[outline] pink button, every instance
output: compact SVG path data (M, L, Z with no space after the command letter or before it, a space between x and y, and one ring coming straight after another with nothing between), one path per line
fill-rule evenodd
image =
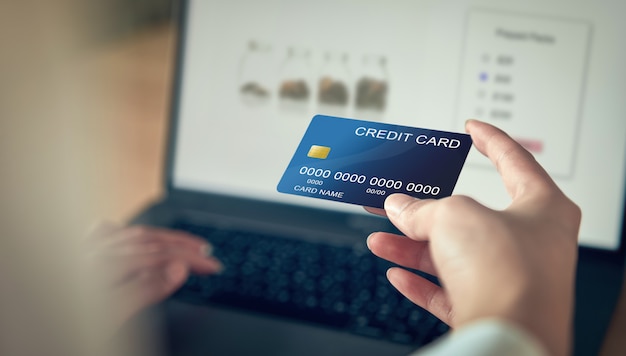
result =
M541 153L543 150L543 142L539 140L522 138L515 138L516 141L526 149L531 152L534 153Z

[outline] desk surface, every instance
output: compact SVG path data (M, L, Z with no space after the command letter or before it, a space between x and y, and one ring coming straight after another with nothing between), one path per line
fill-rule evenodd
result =
M94 141L98 153L102 181L108 188L102 190L96 215L123 222L162 193L161 175L163 164L169 102L169 90L173 72L174 30L167 25L128 38L104 45L90 56L89 65L90 72L98 82L99 97L98 107L102 109L95 117L97 121L93 123L93 133L98 136ZM626 291L623 291L602 350L601 355L626 355Z

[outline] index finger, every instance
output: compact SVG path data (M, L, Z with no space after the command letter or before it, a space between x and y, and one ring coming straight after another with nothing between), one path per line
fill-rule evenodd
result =
M507 134L501 130L489 124L476 120L467 120L465 129L471 136L475 146L482 154L489 158L495 166L502 178L508 193L513 200L530 192L539 191L546 189L555 189L556 185L547 173L535 159L533 155L524 148Z
M96 242L96 247L108 247L131 243L135 244L142 243L150 243L157 242L197 251L200 255L210 255L212 251L212 246L205 240L199 237L183 231L151 227L139 225L118 229L110 237Z

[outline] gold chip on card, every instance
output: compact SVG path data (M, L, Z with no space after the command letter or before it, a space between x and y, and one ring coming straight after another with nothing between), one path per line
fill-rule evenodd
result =
M328 156L331 149L331 148L326 146L312 145L309 150L307 156L313 158L322 159L326 159Z

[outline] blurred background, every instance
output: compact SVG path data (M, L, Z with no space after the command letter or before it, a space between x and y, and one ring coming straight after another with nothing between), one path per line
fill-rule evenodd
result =
M160 174L162 169L176 33L173 18L176 1L169 0L61 0L57 1L0 2L0 164L2 170L0 218L0 354L5 355L86 355L139 354L150 340L139 337L134 345L110 344L112 332L107 324L105 302L89 292L90 281L97 280L97 272L75 269L81 258L80 243L90 226L101 220L123 222L162 193ZM623 296L605 344L603 355L626 354L622 331L626 330L626 304Z

